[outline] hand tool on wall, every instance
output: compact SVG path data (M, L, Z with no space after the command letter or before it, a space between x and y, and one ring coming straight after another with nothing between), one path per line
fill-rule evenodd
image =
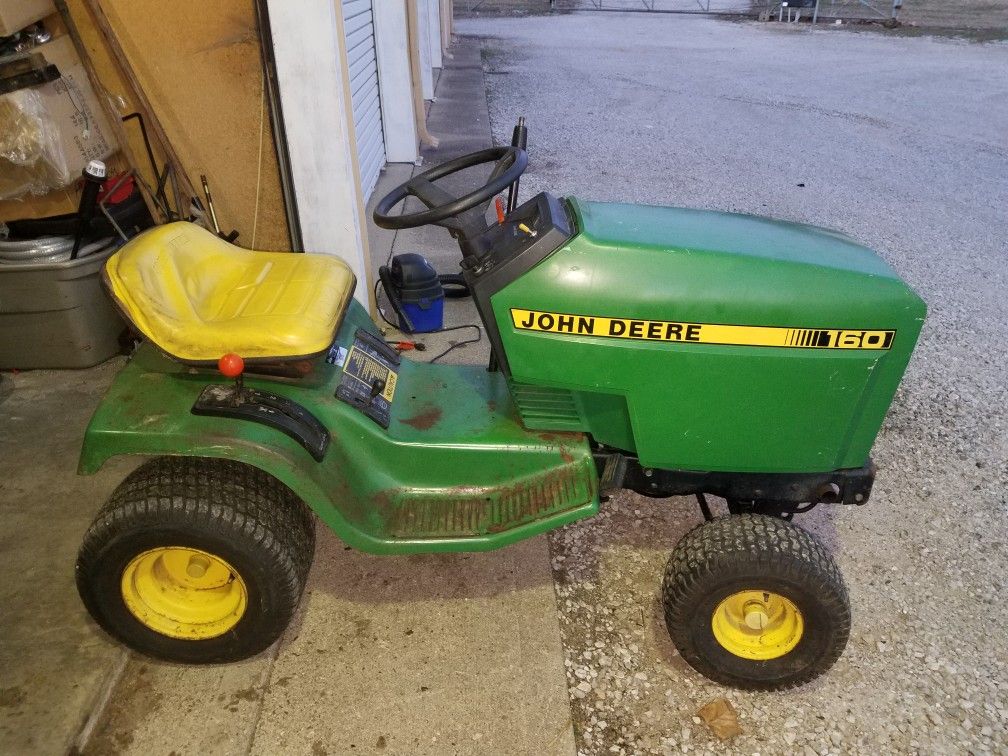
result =
M212 195L206 175L201 174L200 178L206 200L207 208L213 227L214 232L221 238L232 243L238 238L239 232L233 229L227 235L221 232L217 217Z

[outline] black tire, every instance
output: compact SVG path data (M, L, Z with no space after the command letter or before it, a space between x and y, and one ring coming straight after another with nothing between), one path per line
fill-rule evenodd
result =
M269 647L284 631L299 603L314 553L314 517L310 510L290 489L260 469L230 460L183 457L161 457L140 466L118 487L92 523L83 540L76 566L76 582L81 598L93 618L109 634L136 651L155 658L184 663L219 663L244 659ZM127 606L122 585L124 572L139 555L164 547L195 549L218 557L240 577L247 600L236 624L221 635L193 640L164 634L143 623Z
M765 515L744 514L724 517L701 524L685 535L673 551L664 574L662 593L666 623L672 639L683 659L699 672L716 682L745 689L773 690L804 684L828 670L841 655L850 634L850 607L846 588L838 567L825 547L813 535L786 521ZM775 658L758 660L735 654L716 639L712 624L721 602L744 591L770 592L788 600L797 610L804 625L796 645Z

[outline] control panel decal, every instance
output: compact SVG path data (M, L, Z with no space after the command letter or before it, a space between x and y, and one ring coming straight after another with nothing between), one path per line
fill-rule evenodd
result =
M397 375L394 368L355 345L350 351L346 361L344 376L347 382L353 381L361 386L358 390L369 391L381 388L378 394L388 402L393 401L397 379Z
M335 396L355 407L383 427L389 428L390 414L398 380L399 355L388 344L370 332L358 328L352 345L343 358L343 373Z
M855 329L799 328L701 323L621 318L561 313L513 308L510 311L514 327L519 330L535 331L574 336L585 336L671 342L743 346L862 350L887 350L891 348L896 331L887 329Z

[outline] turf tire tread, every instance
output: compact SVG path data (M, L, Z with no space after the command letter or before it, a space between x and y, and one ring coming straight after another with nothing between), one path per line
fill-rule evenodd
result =
M179 523L223 539L241 541L272 566L281 599L279 616L283 618L283 627L271 628L280 634L299 603L314 555L315 541L314 514L285 484L259 468L232 460L197 457L158 457L138 467L117 488L99 511L84 537L77 561L78 587L86 604L100 624L104 624L94 608L88 582L91 569L107 546L116 539L149 529L169 528ZM115 635L114 628L105 627Z
M679 541L672 553L666 567L662 584L662 596L667 626L674 642L686 662L718 682L753 689L778 690L798 686L816 677L833 665L842 652L850 633L850 616L848 594L842 575L828 550L814 535L782 519L765 515L740 514L722 517L696 526ZM735 568L744 562L757 574L766 571L801 583L820 596L831 615L841 619L831 628L834 635L829 652L814 667L784 683L760 683L721 673L714 669L696 652L686 630L692 619L686 612L692 598L715 578Z

